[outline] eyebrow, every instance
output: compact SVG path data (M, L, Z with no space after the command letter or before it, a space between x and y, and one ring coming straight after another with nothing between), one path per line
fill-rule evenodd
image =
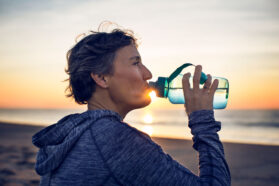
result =
M141 60L141 57L139 56L134 56L128 59L131 60L135 60L133 59Z

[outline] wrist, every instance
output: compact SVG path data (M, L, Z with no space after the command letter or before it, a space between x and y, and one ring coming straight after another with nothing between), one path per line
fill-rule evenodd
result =
M190 124L191 123L197 123L209 121L215 121L214 116L214 111L212 110L199 110L191 112L188 116L189 122L189 126Z

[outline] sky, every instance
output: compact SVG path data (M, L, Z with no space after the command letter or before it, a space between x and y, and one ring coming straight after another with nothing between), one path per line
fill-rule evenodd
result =
M76 36L82 33L86 33L90 30L96 30L102 21L107 20L114 22L125 28L133 30L140 41L139 51L142 57L143 62L153 73L153 81L159 76L169 76L172 71L182 64L188 62L202 65L204 72L215 76L228 78L230 85L228 109L279 109L279 103L279 47L279 2L275 0L237 0L233 1L211 0L198 0L194 1L188 0L144 0L140 1L130 0L81 0L77 1L71 0L50 0L46 1L26 0L0 0L0 108L75 108L80 107L72 100L65 97L65 90L67 83L62 81L68 77L64 71L66 64L66 53L75 43ZM152 105L160 107L173 107L166 100L162 101L159 99Z

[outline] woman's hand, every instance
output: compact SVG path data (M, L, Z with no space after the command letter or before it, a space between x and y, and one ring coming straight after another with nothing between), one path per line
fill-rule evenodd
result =
M182 81L184 95L185 101L185 106L188 117L192 112L200 110L212 110L213 108L213 100L214 94L218 86L218 81L216 78L212 84L211 83L212 79L211 75L207 75L208 78L204 84L203 88L200 89L199 85L202 70L202 66L198 64L195 68L195 70L193 78L193 89L190 88L190 84L189 79L191 74L189 73L184 74Z

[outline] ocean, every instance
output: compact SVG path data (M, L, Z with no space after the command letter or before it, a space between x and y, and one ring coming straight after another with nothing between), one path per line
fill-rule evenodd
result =
M221 141L256 144L279 145L279 110L223 110L215 110L215 119L222 122L222 128L219 134ZM191 139L192 136L187 125L188 121L187 117L183 109L138 109L129 113L124 120L126 122L130 125L149 134L150 136L159 137L164 137L180 139ZM9 122L14 122L24 124L47 126L56 122L63 117L72 113L79 113L85 111L80 109L0 109L0 121Z

